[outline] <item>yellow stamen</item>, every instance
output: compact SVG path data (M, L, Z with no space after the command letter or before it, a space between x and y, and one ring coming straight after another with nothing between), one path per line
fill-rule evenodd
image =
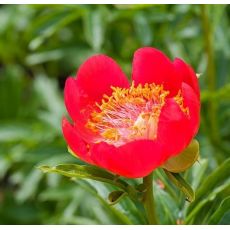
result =
M183 112L188 116L189 116L189 108L184 106L184 100L182 96L181 90L179 90L178 93L174 98L175 102L180 106L180 108L182 111Z
M119 134L117 129L115 128L109 128L111 129L106 129L102 134L103 137L110 140L118 141L119 137Z
M101 103L96 103L96 105L100 110L92 112L91 116L86 125L87 127L100 135L102 139L108 143L113 144L118 146L133 140L140 139L155 139L157 136L157 132L158 122L161 110L165 103L165 99L169 92L163 89L163 85L150 84L146 83L143 87L141 84L135 86L133 81L130 88L111 87L113 91L111 96L104 95Z

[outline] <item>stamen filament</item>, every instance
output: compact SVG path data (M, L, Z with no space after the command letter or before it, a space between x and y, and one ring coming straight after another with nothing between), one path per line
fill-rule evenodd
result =
M111 87L113 91L111 96L105 95L104 94L101 103L96 103L96 105L100 111L95 111L91 113L91 116L86 125L90 129L99 134L104 142L118 146L119 146L127 142L139 139L150 139L154 140L157 136L158 122L161 110L165 103L165 99L169 92L163 89L163 85L150 84L146 83L143 87L141 84L135 86L133 81L130 88ZM178 104L183 106L183 100L181 101L179 93L176 98Z

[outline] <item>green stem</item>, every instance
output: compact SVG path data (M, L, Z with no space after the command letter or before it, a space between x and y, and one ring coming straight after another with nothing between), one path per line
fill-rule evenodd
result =
M214 55L213 42L213 29L211 26L210 19L209 19L207 10L208 10L206 5L201 5L201 18L203 29L203 35L205 50L207 57L207 67L206 80L209 92L215 92L216 88L216 72ZM217 105L215 101L211 99L208 103L209 112L208 114L211 131L211 135L212 141L217 142L219 138L217 118Z
M148 221L148 223L153 225L158 224L156 216L155 209L153 193L153 187L152 183L153 177L152 173L147 176L143 178L143 182L145 189L143 199L143 204L145 208L146 213Z

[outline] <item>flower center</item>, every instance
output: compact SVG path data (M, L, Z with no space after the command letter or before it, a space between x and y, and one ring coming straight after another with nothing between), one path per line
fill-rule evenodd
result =
M157 138L157 134L158 122L161 110L165 103L165 99L169 92L163 89L163 85L150 84L146 83L143 87L141 84L135 87L132 81L132 85L128 88L111 87L113 91L111 96L104 95L101 104L96 103L98 110L92 112L90 118L85 126L98 134L99 134L100 140L116 146L119 146L130 141L142 139L151 139L153 140ZM180 94L178 97L178 104L181 104L180 100Z

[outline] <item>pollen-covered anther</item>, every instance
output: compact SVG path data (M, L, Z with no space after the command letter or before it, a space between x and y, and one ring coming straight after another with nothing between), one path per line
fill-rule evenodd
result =
M131 141L139 139L155 139L157 136L157 132L158 122L161 110L165 102L165 97L170 93L164 90L162 85L150 84L146 83L143 87L141 84L135 86L133 81L130 88L111 87L113 91L111 96L104 95L101 103L97 103L96 105L99 111L93 111L90 118L85 126L100 135L102 141L118 146Z
M118 130L115 128L109 128L111 129L106 129L101 135L106 139L112 140L114 141L118 141L120 137L119 134Z
M185 113L188 117L189 115L189 108L184 105L184 100L180 89L177 94L174 98L175 101L179 106L183 113Z

